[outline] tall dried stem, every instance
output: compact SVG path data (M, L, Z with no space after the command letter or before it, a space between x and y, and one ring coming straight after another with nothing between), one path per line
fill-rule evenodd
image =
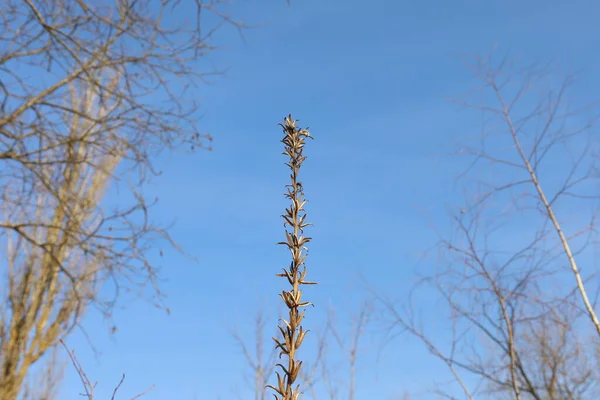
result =
M273 338L280 353L280 357L285 354L288 358L287 368L282 364L277 364L284 373L276 372L278 382L277 387L267 385L277 393L273 396L278 400L295 400L299 398L300 392L300 386L293 387L301 369L302 361L296 360L296 352L301 345L308 331L304 331L301 325L305 310L300 311L300 308L313 304L309 302L302 302L302 296L301 285L317 283L305 281L306 270L305 261L307 250L305 246L312 238L302 236L304 228L309 225L306 221L306 214L303 208L305 203L302 184L298 179L300 167L306 158L303 153L306 138L311 138L309 131L296 126L297 120L293 120L290 114L281 125L285 134L282 142L285 147L284 154L288 156L290 161L285 164L291 169L290 179L291 183L286 186L287 190L285 196L291 201L291 205L282 216L285 221L284 226L289 227L286 231L286 241L278 243L285 245L291 251L292 259L289 269L283 269L283 273L276 275L286 278L291 287L290 291L282 291L281 296L289 311L288 320L282 319L284 326L280 325L278 327L284 340Z

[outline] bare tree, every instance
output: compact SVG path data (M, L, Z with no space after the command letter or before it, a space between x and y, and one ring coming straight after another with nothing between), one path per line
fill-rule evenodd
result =
M237 329L232 330L232 335L241 348L244 357L252 372L252 384L255 400L265 400L267 397L266 392L268 380L275 368L276 358L277 353L275 348L271 347L269 352L265 345L265 329L268 319L265 312L259 310L254 319L254 350L253 352Z
M98 397L95 396L95 391L97 383L91 381L75 354L75 352L69 349L64 341L61 340L61 343L68 354L69 358L79 377L84 391L80 395L89 400L94 400ZM125 379L125 375L123 374L119 382L113 390L110 400L117 400L117 395ZM135 400L142 397L151 391L155 387L153 385L147 389L133 396L130 400Z
M355 400L356 374L358 358L358 353L360 346L360 342L371 319L370 317L372 309L370 302L364 302L360 308L358 313L352 318L352 322L348 340L344 340L343 335L339 329L339 323L333 309L329 310L328 327L329 331L342 352L347 361L349 368L349 372L348 381L343 385L339 385L347 388L347 400ZM328 367L324 361L323 367L323 371L327 371Z
M3 239L2 283L0 307L0 398L10 400L18 397L29 369L78 324L87 309L92 306L109 316L119 296L125 293L144 294L162 306L155 255L163 244L179 249L164 227L151 224L148 211L151 204L139 188L157 172L152 162L161 150L188 149L205 146L211 138L199 130L195 103L188 92L202 82L207 75L198 70L197 60L213 49L211 38L216 29L225 24L236 25L216 0L207 3L170 1L129 0L85 2L77 0L7 0L0 7L0 42L0 192L1 200L0 235ZM119 190L119 205L102 201L109 189ZM179 21L181 14L194 17Z
M316 354L308 363L304 363L299 376L304 388L304 393L314 400L321 398L319 392L325 392L325 398L332 400L343 398L350 399L355 399L355 379L358 366L360 345L367 327L372 322L371 315L372 306L369 302L365 302L351 319L350 330L341 329L341 325L345 325L344 320L340 321L332 307L327 313L325 323L316 329ZM232 332L236 342L241 346L243 355L252 372L254 395L255 400L261 400L266 399L265 382L273 371L277 353L273 351L267 352L264 346L265 313L259 312L254 320L254 326L255 336L254 351L248 346L243 337L236 329ZM334 353L341 353L341 361L334 360Z
M367 327L372 321L371 314L372 306L370 302L364 302L355 314L350 317L350 329L341 329L342 325L347 325L347 321L338 318L333 307L327 311L325 323L316 335L317 347L316 355L308 366L304 368L301 377L306 391L310 393L312 399L316 400L322 397L318 395L319 390L325 392L325 398L332 400L341 399L354 399L356 395L356 373L359 361L359 352ZM336 357L336 353L340 355L341 360Z
M436 289L446 307L451 345L449 349L431 338L416 319L413 304L420 304L412 299L407 310L403 311L393 302L382 296L378 296L397 325L420 339L434 355L447 365L466 398L473 399L480 393L498 398L572 400L598 397L598 375L595 365L600 331L592 294L598 292L591 280L596 274L588 265L591 261L590 252L596 242L598 200L597 135L593 130L598 114L596 104L574 107L568 96L568 90L575 82L571 75L555 90L555 77L548 66L530 65L523 68L504 59L496 66L491 58L476 59L476 72L483 85L474 93L482 103L460 102L480 112L483 119L483 131L476 139L477 145L461 144L457 154L471 157L470 167L461 177L466 179L465 204L452 217L456 231L450 239L439 232L439 258L435 272L420 282ZM449 398L458 398L443 387L436 392ZM436 307L436 322L441 323L440 307ZM597 334L590 341L591 329Z
M305 389L305 393L310 393L312 399L315 400L319 399L317 392L319 384L323 383L329 393L329 398L332 398L331 390L331 386L328 379L329 369L327 366L327 360L329 348L329 331L326 323L325 326L313 330L316 340L316 354L309 362L304 364L304 367L300 373L301 380Z
M38 371L28 376L23 385L22 396L22 400L55 400L60 399L59 395L60 383L64 374L65 364L62 360L59 347L55 347L49 351L46 362L41 365Z

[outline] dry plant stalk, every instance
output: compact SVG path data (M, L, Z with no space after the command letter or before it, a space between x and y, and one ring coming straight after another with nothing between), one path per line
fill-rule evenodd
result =
M303 229L309 225L306 221L306 214L303 208L305 203L302 183L298 179L299 170L306 157L302 155L306 138L312 138L307 130L296 127L297 120L293 120L290 114L281 125L285 134L282 143L286 146L283 154L289 156L289 162L285 164L291 169L291 183L286 186L287 190L285 196L291 201L291 205L282 216L285 221L284 226L290 226L291 232L286 230L286 241L278 243L287 246L293 257L289 268L276 276L285 277L291 286L291 290L282 292L281 296L289 310L289 320L281 319L285 326L278 326L284 341L273 338L276 343L276 348L280 350L280 357L285 354L288 358L288 364L287 368L282 364L276 364L283 370L283 376L278 372L276 372L278 382L277 387L270 385L266 386L276 390L275 398L279 400L295 400L299 398L300 392L300 386L293 387L301 369L302 361L296 360L296 352L301 345L308 331L304 331L301 325L305 310L300 311L300 308L313 304L309 302L302 302L302 292L299 285L313 284L317 283L305 281L306 271L305 261L306 255L306 245L312 238L302 236Z

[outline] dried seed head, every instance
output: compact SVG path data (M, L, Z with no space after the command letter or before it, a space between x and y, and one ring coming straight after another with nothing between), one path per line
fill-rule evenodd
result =
M298 400L300 393L300 385L293 386L300 372L302 362L295 359L296 352L301 345L307 333L300 325L304 317L304 309L301 313L298 308L307 306L313 303L302 301L301 285L308 284L316 284L316 282L305 281L306 271L305 261L307 249L306 244L310 242L312 238L303 236L303 229L311 224L306 222L305 203L302 183L298 179L299 170L306 158L303 154L306 138L312 138L307 129L301 129L296 126L297 121L289 114L280 125L283 129L284 136L281 141L284 145L284 153L289 159L285 164L290 170L290 182L286 187L285 197L290 200L291 204L282 216L285 230L285 241L278 243L287 247L293 257L290 266L277 276L285 278L291 287L288 291L281 291L280 296L289 310L289 319L281 319L283 325L278 326L282 339L273 338L281 356L285 355L289 358L287 368L282 364L276 364L282 370L283 375L277 372L277 387L270 385L266 386L275 390L274 398L278 400Z

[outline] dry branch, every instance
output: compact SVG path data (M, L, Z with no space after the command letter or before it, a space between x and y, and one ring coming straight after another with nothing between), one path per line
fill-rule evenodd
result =
M86 2L78 0L6 0L0 7L0 190L0 235L3 255L0 309L0 399L15 400L22 390L28 370L75 327L91 305L108 317L121 295L144 295L157 305L163 306L157 259L163 245L180 251L164 227L152 223L148 212L155 199L146 199L140 187L158 172L152 163L162 150L188 150L209 145L211 138L199 129L197 104L187 90L198 87L210 73L199 71L197 61L214 48L211 39L216 29L225 24L242 27L234 23L218 0L203 2L128 0ZM108 203L105 198L111 189L116 194L114 204Z
M470 157L470 167L461 177L465 183L465 204L451 216L455 234L450 237L438 232L439 255L434 272L419 282L433 288L447 308L447 320L441 317L439 307L436 311L437 323L448 322L451 344L448 349L435 341L415 322L412 301L407 312L401 312L395 304L383 296L378 297L398 327L420 339L432 354L446 364L468 399L477 398L479 393L487 398L574 400L598 397L598 375L592 365L600 337L600 327L590 295L591 278L597 274L589 268L585 269L587 277L583 278L577 258L595 242L600 197L597 193L598 174L596 149L597 135L592 130L599 114L596 103L577 108L570 104L567 91L574 81L570 76L556 90L550 85L554 79L548 68L535 65L522 68L503 59L498 67L488 58L477 58L475 69L482 86L475 92L484 103L460 102L483 115L484 126L474 145L462 142L457 155ZM591 325L597 337L581 347L588 337ZM590 210L582 224L581 210ZM585 327L583 316L593 323ZM430 292L426 297L429 303L433 300ZM446 390L438 394L450 396Z

